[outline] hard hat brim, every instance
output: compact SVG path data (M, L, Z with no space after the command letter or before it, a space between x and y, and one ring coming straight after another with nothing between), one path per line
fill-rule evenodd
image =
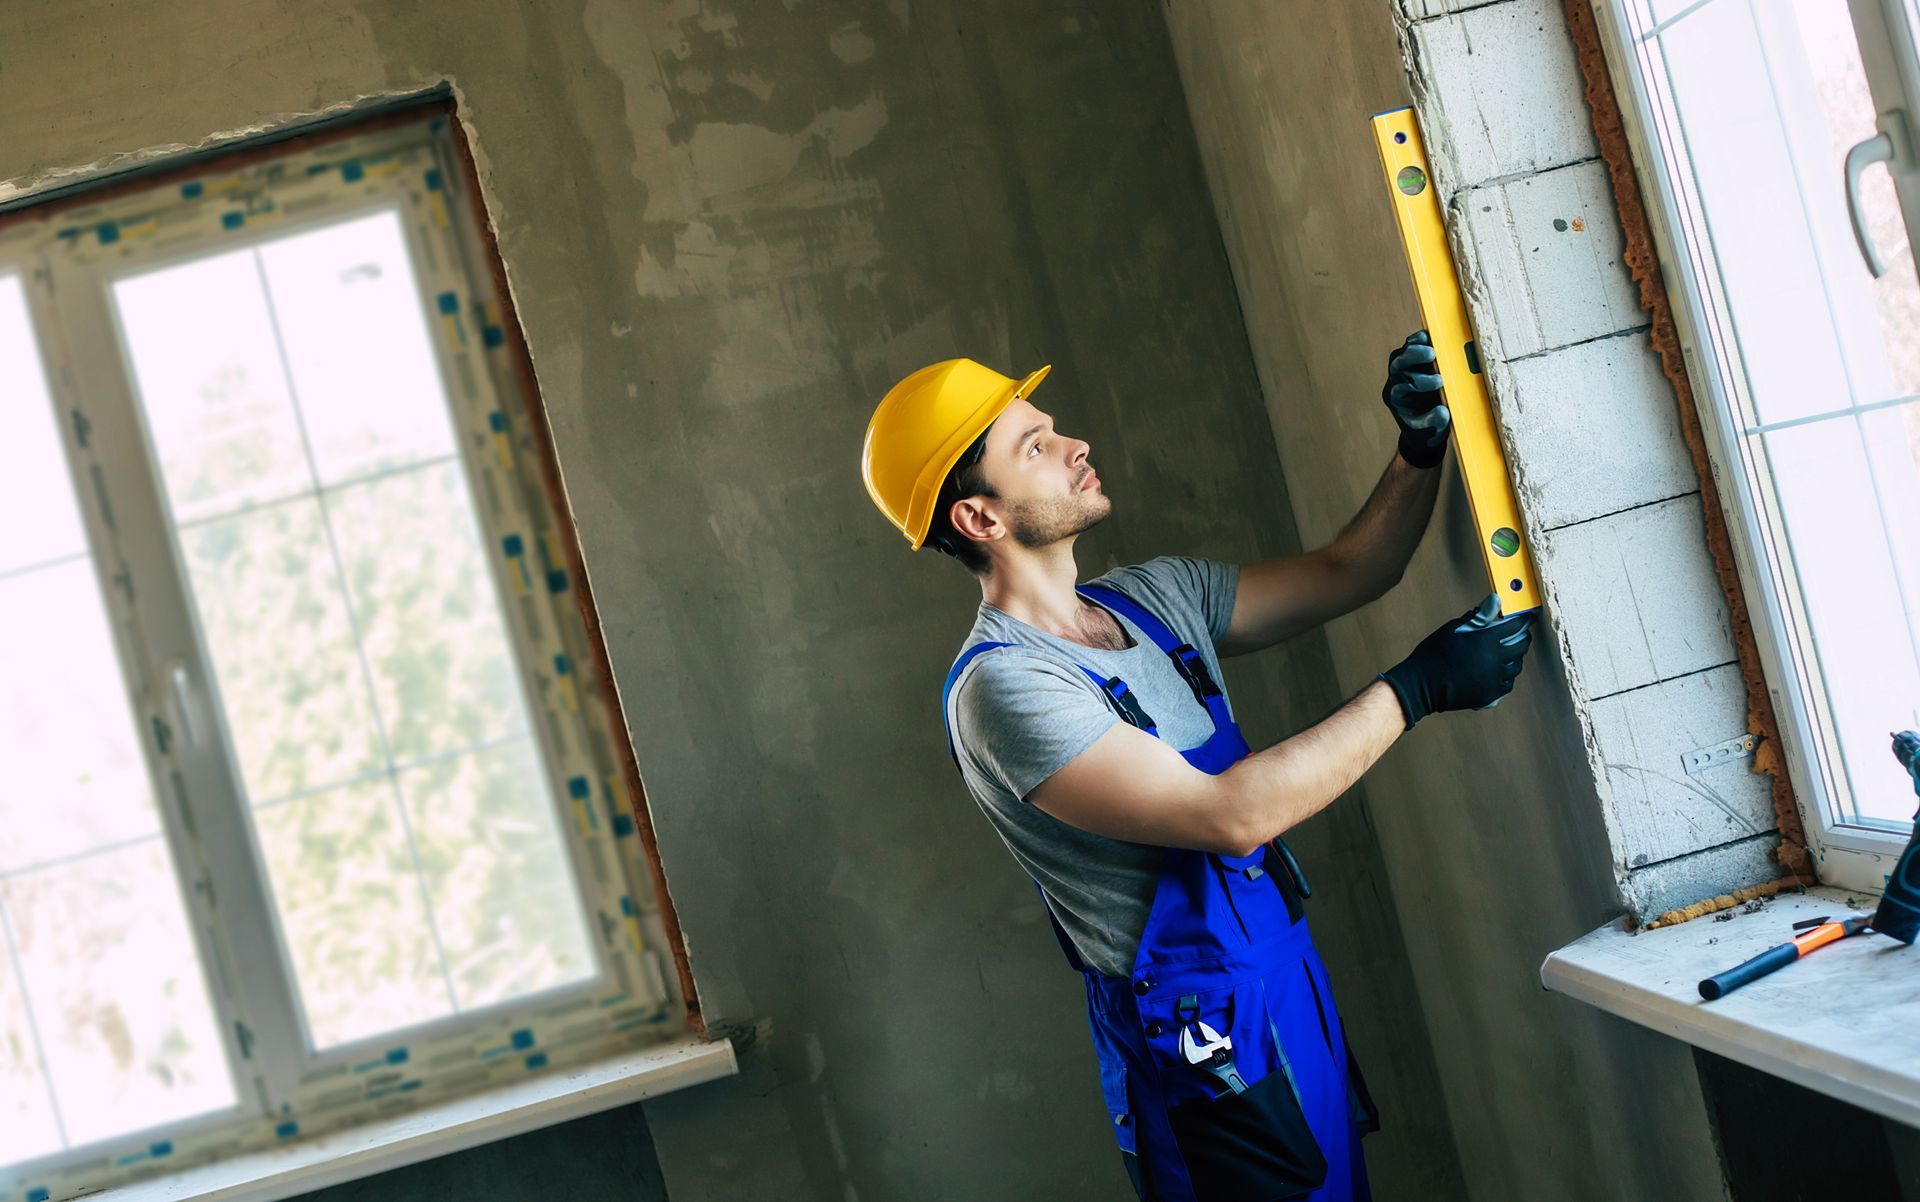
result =
M1028 397L1052 369L1046 364L984 403L956 430L937 456L930 460L916 483L909 511L907 533L912 549L916 551L924 546L932 525L933 511L940 489L948 474L965 452L1015 400Z

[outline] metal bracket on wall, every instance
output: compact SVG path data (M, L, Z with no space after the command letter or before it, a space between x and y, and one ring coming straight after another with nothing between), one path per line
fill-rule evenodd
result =
M1717 744L1688 751L1682 757L1685 773L1689 775L1696 775L1705 770L1753 756L1760 738L1750 733Z

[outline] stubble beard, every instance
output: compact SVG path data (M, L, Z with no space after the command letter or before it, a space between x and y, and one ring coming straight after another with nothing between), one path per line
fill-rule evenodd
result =
M1048 498L1036 500L1003 500L1003 509L1016 542L1027 549L1037 549L1084 532L1103 521L1111 513L1112 501L1101 492L1080 492L1069 498Z

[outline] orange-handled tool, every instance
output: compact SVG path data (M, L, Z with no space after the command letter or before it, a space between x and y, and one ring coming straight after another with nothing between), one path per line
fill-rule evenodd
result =
M1699 982L1698 989L1703 999L1714 1000L1743 985L1792 963L1814 950L1842 938L1861 933L1870 926L1871 916L1860 915L1843 920L1823 922L1788 942L1770 949L1729 970Z

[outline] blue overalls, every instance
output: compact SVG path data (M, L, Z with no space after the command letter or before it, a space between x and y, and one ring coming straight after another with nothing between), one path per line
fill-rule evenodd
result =
M1300 901L1308 891L1284 844L1277 841L1243 858L1168 848L1130 977L1113 977L1086 967L1056 919L1052 924L1070 963L1084 977L1101 1087L1127 1169L1141 1198L1161 1202L1272 1202L1283 1199L1341 1202L1370 1199L1359 1136L1377 1128L1376 1113L1351 1060L1328 978L1309 936ZM1084 585L1078 594L1133 622L1171 659L1213 721L1213 733L1202 745L1180 752L1194 767L1216 776L1250 752L1223 695L1211 679L1201 655L1144 608L1106 585ZM1080 665L1123 719L1158 738L1157 728L1124 682ZM1012 644L989 642L968 647L948 674L941 709L965 668L977 655Z

